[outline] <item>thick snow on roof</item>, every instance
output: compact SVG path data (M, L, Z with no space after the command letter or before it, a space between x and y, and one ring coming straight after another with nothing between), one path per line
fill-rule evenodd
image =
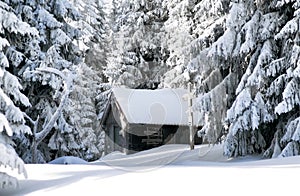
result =
M121 88L114 88L113 93L126 118L129 123L137 124L170 125L188 125L188 100L183 99L183 96L188 94L188 91L184 89L170 89L148 90L141 90ZM194 114L194 125L197 121L196 114Z

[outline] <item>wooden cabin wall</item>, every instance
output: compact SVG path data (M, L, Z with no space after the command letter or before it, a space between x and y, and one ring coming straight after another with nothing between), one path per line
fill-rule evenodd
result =
M106 153L109 153L115 151L121 151L121 153L123 149L124 139L119 133L121 129L121 128L117 123L111 111L109 114L104 125L106 127L104 127L106 134Z
M180 126L175 136L175 143L178 144L190 144L190 140L189 127L187 126ZM202 138L199 138L197 134L197 130L195 126L194 131L195 129L194 136L194 144L197 145L202 144Z
M178 130L177 131L174 139L176 144L189 144L189 127L187 126L179 126Z
M166 144L189 144L189 126L165 125L156 125L134 124L128 124L127 130L126 134L120 134L121 127L118 124L114 117L112 112L109 112L108 117L105 122L104 127L106 131L106 153L109 153L115 151L125 152L126 154L130 154L160 146Z

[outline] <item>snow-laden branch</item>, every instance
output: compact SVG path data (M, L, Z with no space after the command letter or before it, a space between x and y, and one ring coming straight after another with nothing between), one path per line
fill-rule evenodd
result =
M48 68L39 68L34 71L41 74L43 73L47 73L54 74L61 78L63 81L63 86L62 97L60 103L58 107L45 126L40 132L37 132L39 120L39 115L38 117L35 121L26 115L25 117L29 119L29 120L33 125L34 126L33 133L33 139L34 137L32 148L32 162L36 164L37 158L37 148L40 143L44 140L51 131L55 124L58 119L62 113L68 99L69 95L71 92L74 75L68 70L59 71L58 69L46 67Z
M68 81L68 77L67 79L68 76L64 75L63 72L57 69L49 67L45 67L47 68L38 68L33 72L43 73L43 72L55 74L60 77L66 82Z
M34 141L33 152L34 156L36 155L35 151L40 142L44 140L50 132L54 126L57 120L61 114L65 106L71 91L72 83L73 79L73 75L67 69L64 74L64 72L54 68L46 67L48 68L38 68L37 67L36 72L41 73L49 73L54 74L60 77L63 81L63 88L62 97L60 103L58 107L47 124L46 125L40 132L37 132L37 129L39 118L35 121L30 118L30 117L26 116L29 120L34 126L34 132L33 132L35 143Z
M54 126L55 123L61 114L65 105L67 100L70 93L71 92L69 88L65 88L64 93L63 95L60 103L59 106L53 115L50 120L41 132L37 133L36 134L36 139L38 145L48 134L49 134L51 130Z
M71 91L71 89L73 78L72 74L68 71L67 71L65 75L64 73L54 68L38 68L37 71L40 72L46 72L55 74L62 78L64 80L64 84L62 96L60 103L57 109L54 113L49 121L40 133L36 133L35 138L37 145L48 135L53 127L54 127L55 123L61 114L65 106L69 95Z

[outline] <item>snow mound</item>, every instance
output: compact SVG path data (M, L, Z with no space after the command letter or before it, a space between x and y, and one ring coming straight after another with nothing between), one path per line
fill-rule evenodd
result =
M127 155L124 155L126 154L119 152L121 151L115 151L113 152L112 152L102 157L101 157L99 161L101 161L112 160L125 158Z
M67 165L72 164L88 164L88 162L80 158L72 156L63 156L65 157L60 157L48 163L51 164L63 164Z
M99 160L91 164L98 165L109 165L107 166L122 168L126 170L130 170L139 171L146 169L146 170L173 164L176 165L187 164L188 161L190 165L192 161L199 162L197 161L211 162L224 162L228 161L228 158L223 156L223 149L222 145L208 146L210 145L203 145L195 146L195 150L190 150L189 145L179 144L170 144L147 150L130 155L126 155L120 152L114 152L107 155L103 157Z
M186 150L186 145L166 145L164 146L163 146L144 151L129 155L125 155L120 153L115 152L111 154L109 154L101 159L100 158L100 163L115 167L148 167L155 166L155 167L169 164L177 158L182 152Z

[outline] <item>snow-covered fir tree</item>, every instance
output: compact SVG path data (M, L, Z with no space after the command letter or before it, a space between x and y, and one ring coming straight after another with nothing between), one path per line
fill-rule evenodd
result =
M199 75L202 74L201 79L207 76L207 72L211 71L211 65L206 61L209 59L203 59L206 48L210 47L212 43L218 39L224 32L226 15L228 11L229 1L227 0L211 1L207 0L203 1L198 1L178 0L176 1L164 1L164 5L168 8L169 17L165 25L167 41L167 47L170 53L167 63L169 70L164 76L162 85L166 87L170 86L173 87L185 86L190 81L195 83L199 80Z
M78 150L79 144L78 132L70 125L65 111L68 105L69 95L73 86L71 78L76 74L77 64L82 62L84 51L80 50L80 46L85 43L80 42L81 32L72 22L80 19L80 14L72 5L69 1L61 0L56 1L27 1L22 4L14 4L19 15L32 26L36 27L40 36L35 45L32 45L32 50L36 53L35 57L30 59L19 74L22 74L28 85L26 89L28 96L34 106L25 112L31 117L31 121L34 133L32 138L28 138L31 142L26 152L22 152L23 158L26 162L43 162L48 161L58 156L66 154ZM58 149L54 142L54 141L59 142ZM56 140L52 139L57 136Z
M230 66L229 73L234 75L239 84L236 87L234 101L227 113L227 118L222 120L228 125L228 134L225 142L224 153L228 156L233 156L244 155L262 151L267 146L261 131L263 124L271 122L273 118L268 109L263 98L265 89L264 84L267 82L262 69L275 58L277 49L275 44L272 39L277 28L280 24L279 15L275 12L270 12L270 9L265 9L265 4L252 1L246 2L238 2L232 3L231 8L226 23L226 30L222 36L212 45L212 49L209 51L209 55L217 59L225 60L223 67Z
M90 68L91 66L97 72L104 82L107 78L104 76L103 71L106 66L106 61L107 57L106 56L108 51L107 42L108 39L107 36L109 29L107 16L109 8L107 4L101 0L91 0L87 1L79 0L72 0L74 7L80 12L81 16L81 20L74 22L79 29L81 30L82 34L80 42L85 43L81 45L87 49L85 56L85 62Z
M16 73L28 58L26 53L26 49L38 36L38 31L27 23L23 21L15 15L15 11L8 0L7 3L3 2L0 2L0 82L1 86L0 91L0 152L0 188L17 187L17 179L11 176L12 171L17 170L19 174L24 174L25 178L27 176L23 161L19 157L15 151L14 147L15 145L12 140L12 136L18 136L22 137L26 134L31 134L31 130L26 124L24 108L31 106L29 100L22 92L23 88ZM16 3L22 3L18 1L13 1Z
M113 3L113 8L111 12L113 15L111 18L111 25L112 32L110 37L112 49L108 56L108 64L105 72L111 83L119 85L125 85L132 88L156 88L161 76L165 72L165 67L164 65L168 54L162 46L161 43L165 38L163 37L162 28L167 16L166 11L162 6L162 1L156 0L153 1L147 0L140 1L116 0Z
M299 39L299 28L298 23L300 19L299 15L300 7L300 1L294 1L288 2L284 1L277 1L276 8L282 13L284 21L283 25L281 25L280 31L275 34L274 38L276 42L278 42L281 47L279 49L279 56L264 69L267 76L273 79L268 87L266 95L268 99L268 104L274 114L276 122L277 122L274 136L271 145L265 153L264 152L265 157L282 157L300 155L299 140L299 136L300 126L299 122L300 112L300 75L299 54L300 50Z
M237 84L232 104L229 104L229 109L224 120L225 127L228 126L228 133L225 143L224 153L228 156L236 156L262 152L269 148L264 154L265 157L290 156L298 153L298 144L296 139L299 113L299 102L297 66L297 25L295 25L297 20L297 2L273 1L250 1L246 2L236 2L232 3L226 23L226 30L222 36L212 45L208 55L216 60L222 66L230 66L229 70L230 74L235 74Z
M200 1L173 0L175 1L162 1L162 11L167 10L162 32L166 39L160 39L161 55L165 55L167 71L160 82L162 87L184 87L189 82L195 83L197 98L194 109L200 113L200 121L203 127L199 133L204 134L207 141L213 143L220 139L221 135L226 134L224 154L228 156L236 156L264 152L265 157L289 156L298 154L299 148L298 138L299 106L299 88L298 43L299 1L231 1L227 0L211 1ZM116 24L113 29L112 51L109 57L108 66L106 73L113 82L126 85L135 88L140 87L137 81L143 78L149 79L143 75L147 70L142 72L133 65L138 65L141 58L137 54L137 43L145 43L145 37L138 37L138 42L132 42L144 26L139 26L139 10L142 6L137 6L135 1L120 1L115 0L113 4L115 8L114 13ZM129 25L130 21L136 21L136 24Z
M183 74L186 70L187 65L190 60L190 52L188 47L193 40L192 29L193 24L192 17L193 16L192 11L195 5L192 1L184 0L180 1L163 1L163 5L168 11L168 20L166 21L164 26L165 30L166 38L163 43L168 50L170 54L167 60L167 65L170 69L165 75L163 83L163 86L168 87L177 87L183 85L189 81L188 73Z
M106 67L107 62L108 44L108 33L109 29L107 15L109 13L106 13L108 8L106 7L107 5L103 3L104 2L98 0L95 6L96 10L95 12L95 16L90 16L90 18L95 17L93 20L95 21L93 24L91 20L91 22L94 27L95 31L94 35L90 42L89 44L88 42L89 49L87 53L85 58L85 62L99 73L104 83L106 81L106 77L105 77L103 72L105 67Z
M32 107L26 109L26 118L34 133L33 135L15 135L14 140L17 145L16 150L25 162L43 162L48 161L58 156L67 155L73 155L88 159L95 159L100 154L94 147L99 146L97 139L101 134L95 135L97 128L94 124L87 134L83 134L83 130L79 130L77 126L70 120L77 118L80 113L82 120L86 116L84 112L69 112L75 108L71 105L77 101L74 94L80 92L82 96L88 96L83 99L88 100L94 105L96 95L99 89L92 85L87 87L85 83L100 85L105 79L100 71L104 67L105 61L105 56L98 65L91 65L96 72L92 71L88 71L88 73L96 73L95 77L89 77L80 70L90 70L85 63L82 63L89 47L93 52L96 46L101 50L106 47L102 44L105 25L98 13L102 13L101 1L92 1L86 2L80 1L80 5L73 1L64 0L42 1L6 1L9 6L10 11L15 13L18 17L36 29L37 38L28 40L28 37L12 37L7 38L11 45L5 52L6 57L12 65L9 69L18 76L25 88L24 92L30 100ZM89 147L83 141L89 140L94 142L90 142ZM74 74L78 76L76 81L72 81ZM102 50L99 59L106 55ZM91 88L90 93L85 94L87 88ZM86 155L86 152L98 152L94 154ZM96 114L92 114L91 119L94 121ZM96 107L94 106L91 110L96 111ZM83 4L84 10L79 9ZM74 88L76 92L70 94ZM85 127L85 123L78 125ZM83 78L82 83L78 78ZM21 33L25 29L19 29ZM89 12L84 12L89 8ZM95 133L90 134L91 130ZM84 78L90 81L84 81Z
M72 127L78 134L79 146L77 147L77 151L72 153L72 155L81 157L89 161L98 159L100 157L103 150L99 149L98 146L100 142L98 138L101 132L99 122L100 122L97 115L97 106L96 108L98 92L101 95L101 80L98 74L94 70L90 68L83 62L77 69L78 76L75 80L74 88L70 95L69 105L66 110L66 114L68 117L68 121ZM65 145L68 146L67 142Z
M80 70L79 77L76 81L74 91L71 95L71 102L79 104L84 103L84 106L77 106L74 113L70 108L71 119L80 119L81 123L76 122L75 128L79 130L80 142L82 146L80 150L81 157L87 160L93 160L99 158L104 150L104 139L105 135L100 129L98 123L107 104L108 96L110 87L107 83L107 78L103 72L107 64L108 42L108 34L109 30L108 21L108 16L112 2L104 2L101 0L93 0L87 1L77 0L73 0L73 4L79 11L82 17L80 21L76 22L77 24L83 32L83 41L88 48L84 60L86 65L82 64L78 70ZM86 108L87 112L83 113L84 112ZM82 130L81 127L85 127Z

